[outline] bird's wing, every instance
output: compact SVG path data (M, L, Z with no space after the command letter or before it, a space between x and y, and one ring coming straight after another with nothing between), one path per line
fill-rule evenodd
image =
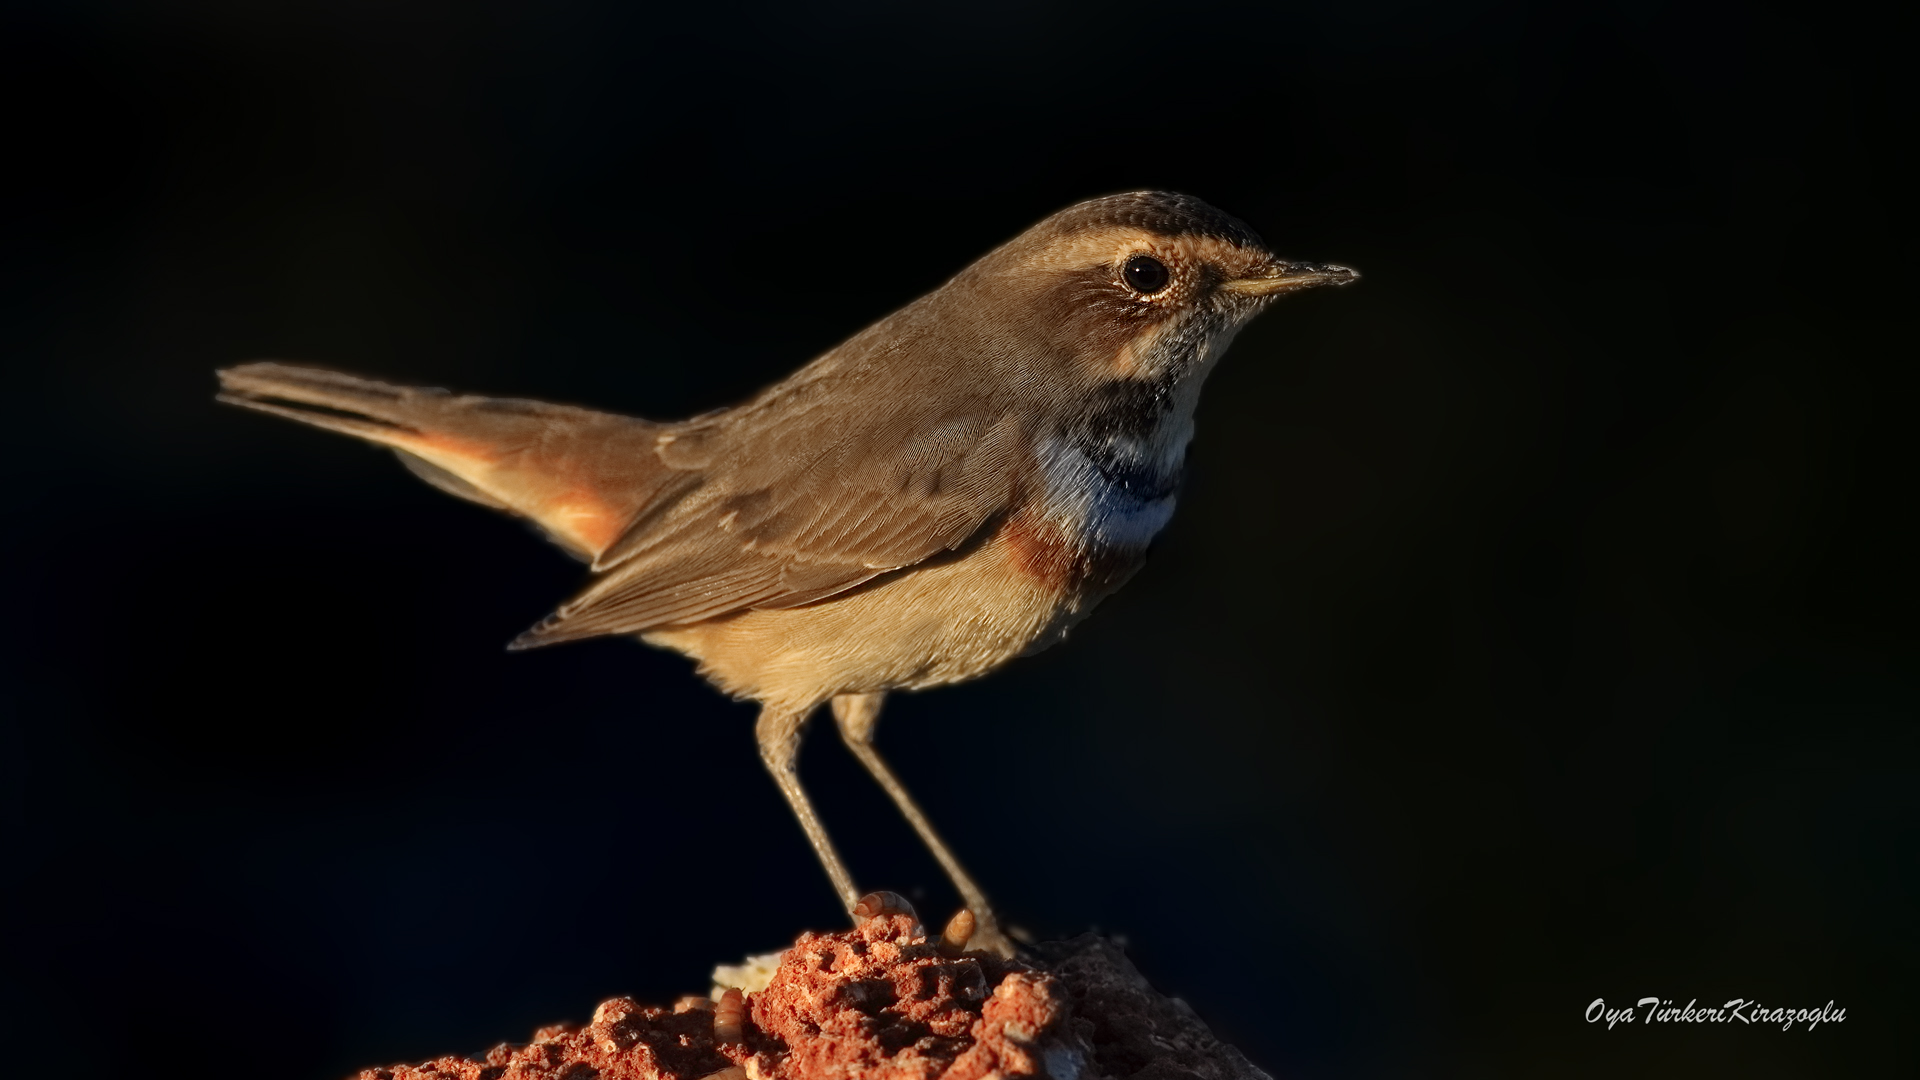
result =
M607 575L514 643L519 647L696 622L752 608L791 607L828 597L890 571L958 548L1005 509L1012 499L1015 453L1023 434L1009 415L995 416L983 401L948 405L945 415L928 415L924 401L905 394L890 402L867 399L864 411L820 407L845 397L826 391L814 403L808 385L788 385L773 408L757 411L750 406L706 424L694 422L666 436L660 455L669 463L703 472L703 484L658 513L649 510L595 562Z
M223 401L390 446L413 472L449 493L533 519L560 545L588 561L604 552L647 506L671 500L698 479L668 468L654 450L663 425L584 409L519 400L454 395L439 389L396 386L316 368L262 361L220 371Z
M320 369L268 362L222 370L222 400L390 446L416 474L452 494L528 517L605 576L513 643L519 648L690 623L752 608L790 607L818 600L962 545L1011 502L1014 452L1023 434L1009 418L979 401L963 401L931 415L925 402L952 396L851 394L831 379L793 379L752 405L685 424L666 425L539 402L452 395L443 390L395 386Z

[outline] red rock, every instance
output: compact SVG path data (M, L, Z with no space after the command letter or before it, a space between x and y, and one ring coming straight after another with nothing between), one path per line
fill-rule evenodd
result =
M1115 946L1092 935L1038 946L1022 959L1005 960L980 951L946 958L908 915L873 918L858 928L833 934L805 934L785 953L768 988L746 995L748 1022L738 1043L715 1039L713 1011L684 1002L676 1009L643 1006L624 996L601 1003L588 1026L546 1026L525 1046L498 1045L482 1060L449 1056L417 1065L364 1069L356 1080L695 1080L732 1069L728 1080L988 1080L1036 1077L1067 1080L1268 1080L1233 1048L1218 1041L1182 1002L1155 993Z

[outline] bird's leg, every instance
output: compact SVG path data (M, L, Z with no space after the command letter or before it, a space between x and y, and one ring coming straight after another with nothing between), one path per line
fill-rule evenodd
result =
M860 898L850 874L834 847L821 821L799 782L796 760L800 741L800 731L810 709L798 712L783 712L766 705L756 722L755 733L762 759L799 822L847 911L851 914Z
M965 871L894 773L878 753L872 742L884 695L880 693L838 695L831 699L831 709L844 742L891 798L949 877L976 920L970 946L1010 957L1014 947L1000 929L983 892Z

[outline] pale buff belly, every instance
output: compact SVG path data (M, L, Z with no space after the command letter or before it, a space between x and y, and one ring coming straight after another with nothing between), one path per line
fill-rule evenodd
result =
M691 626L664 628L640 635L647 643L675 649L698 660L700 672L726 692L784 710L806 710L837 694L934 687L976 677L1021 654L1049 646L1139 565L1141 553L1090 561L1064 551L1057 535L1011 523L984 542L949 559L911 568L826 601L794 609L750 611Z

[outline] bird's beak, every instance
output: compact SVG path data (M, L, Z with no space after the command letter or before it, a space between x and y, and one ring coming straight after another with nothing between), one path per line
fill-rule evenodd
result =
M1345 285L1360 278L1358 272L1350 268L1332 264L1292 263L1276 261L1259 273L1245 278L1231 279L1222 283L1219 288L1244 295L1264 297L1326 285Z

